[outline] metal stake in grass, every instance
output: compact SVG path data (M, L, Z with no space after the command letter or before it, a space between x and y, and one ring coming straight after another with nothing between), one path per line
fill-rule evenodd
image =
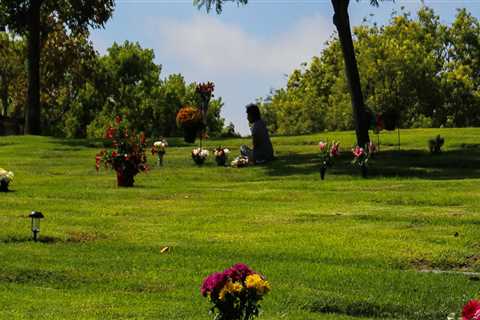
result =
M33 239L36 243L37 239L37 236L40 231L40 220L44 218L43 214L41 212L33 211L29 216L31 219L31 228L33 235Z

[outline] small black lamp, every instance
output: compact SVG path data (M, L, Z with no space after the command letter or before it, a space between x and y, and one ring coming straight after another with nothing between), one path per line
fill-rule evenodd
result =
M37 240L37 235L40 231L40 220L44 218L43 214L40 212L34 211L28 216L32 219L31 228L33 234L33 238L36 243Z

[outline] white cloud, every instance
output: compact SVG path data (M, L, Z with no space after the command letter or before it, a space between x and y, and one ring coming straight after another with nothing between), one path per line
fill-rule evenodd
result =
M212 73L223 74L234 72L259 74L265 76L273 75L278 76L284 73L289 73L303 62L310 60L312 56L319 54L325 42L331 34L333 30L331 23L321 16L314 16L303 19L290 28L286 27L277 34L262 38L256 34L250 34L238 26L224 23L216 16L197 15L190 21L171 20L151 25L159 36L158 46L162 52L194 67L201 70L208 70Z

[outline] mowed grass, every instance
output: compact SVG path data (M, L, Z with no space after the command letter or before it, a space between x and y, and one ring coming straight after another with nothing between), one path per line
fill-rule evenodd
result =
M272 138L278 159L270 165L239 169L215 166L212 156L203 167L196 167L190 157L191 145L182 144L180 139L171 139L163 167L157 169L151 156L152 172L137 175L134 189L117 188L115 174L104 170L97 174L94 167L94 157L99 148L100 142L39 137L0 137L0 167L14 171L16 176L12 192L0 195L0 319L210 319L208 300L200 296L199 287L204 277L238 262L245 263L267 276L273 288L263 303L262 319L445 319L448 313L458 311L465 302L480 293L480 277L464 272L480 272L480 129L455 129L401 130L401 150L397 146L397 132L381 133L381 152L372 160L368 179L361 179L359 170L350 165L353 132L326 133L306 136ZM344 153L322 182L319 176L318 141L322 139L340 139ZM42 221L41 242L30 242L30 222L27 216L32 210L42 211L46 218ZM429 155L426 141L438 134L444 136L446 141L442 155ZM208 140L209 149L222 145L235 150L249 139ZM445 273L424 272L433 270L449 271ZM161 252L166 245L171 249Z

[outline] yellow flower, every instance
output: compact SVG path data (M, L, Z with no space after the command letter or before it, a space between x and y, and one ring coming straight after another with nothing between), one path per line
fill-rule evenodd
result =
M246 281L246 287L249 289L255 289L258 295L263 295L267 293L271 290L271 286L268 281L262 279L260 275L256 274L255 274L247 276L245 283Z
M243 289L243 288L242 284L238 282L233 283L231 282L233 281L229 280L222 289L219 293L219 299L223 301L225 299L225 295L228 293L234 295L241 292Z

